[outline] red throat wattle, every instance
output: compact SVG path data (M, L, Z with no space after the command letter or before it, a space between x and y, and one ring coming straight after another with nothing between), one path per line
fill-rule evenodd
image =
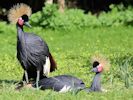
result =
M21 18L18 19L18 23L21 27L24 23L24 20Z
M103 70L103 66L100 64L97 66L98 72L102 72Z

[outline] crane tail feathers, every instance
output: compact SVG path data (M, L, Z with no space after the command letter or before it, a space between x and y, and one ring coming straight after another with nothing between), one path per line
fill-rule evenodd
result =
M49 57L46 57L46 61L44 65L43 66L43 72L45 76L48 76L50 72L50 61Z
M52 53L49 53L50 63L50 72L52 72L56 70L57 69L57 65L52 55L50 54Z

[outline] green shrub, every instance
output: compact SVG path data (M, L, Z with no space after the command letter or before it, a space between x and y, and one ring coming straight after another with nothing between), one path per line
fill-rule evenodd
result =
M130 7L126 8L122 5L117 5L119 6L112 5L110 6L111 10L111 11L107 13L103 12L101 12L99 16L94 15L90 14L92 13L84 14L82 10L76 9L66 9L64 13L62 13L58 12L58 6L56 5L46 5L46 7L43 7L42 11L40 11L36 13L31 16L31 22L33 25L47 28L58 29L71 29L75 28L92 27L99 27L104 26L108 27L111 26L128 25L132 25L133 23L133 8Z
M98 26L98 21L96 17L97 16L94 16L90 13L87 15L84 14L82 10L76 9L68 9L64 11L66 12L62 13L58 12L58 8L57 5L46 5L46 7L43 7L43 10L36 13L31 16L31 23L36 26L40 26L42 27L56 29L54 28L63 29L67 29L80 28L85 27Z
M124 8L124 6L122 5L114 6L116 5L112 5L110 6L111 10L111 11L107 13L104 12L100 14L100 17L99 15L98 19L103 26L113 26L126 25L131 24L133 20L133 15L132 11L133 13L133 8L129 7L128 8Z
M57 6L55 5L46 5L46 7L43 7L42 11L40 11L32 15L31 19L31 23L36 26L46 27L47 29L47 27L51 28L55 27L53 26L54 24L54 17L55 19L58 14L57 10Z

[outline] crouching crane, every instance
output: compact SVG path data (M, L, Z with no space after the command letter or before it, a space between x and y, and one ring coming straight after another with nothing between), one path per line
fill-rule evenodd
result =
M51 72L55 70L56 68L56 64L52 56L49 51L49 49L45 41L44 41L38 36L33 33L28 33L23 31L23 27L24 25L30 27L31 27L29 23L28 24L29 17L31 14L31 9L28 5L21 3L12 7L9 11L8 18L11 23L15 23L17 28L17 57L24 70L23 80L27 82L25 83L29 83L29 79L31 78L36 79L36 85L38 88L38 81L43 78L47 76L49 74L50 70Z
M107 70L107 64L108 66L107 62L105 65L105 60L100 60L99 62L99 59L95 59L95 61L93 61L93 67L91 71L96 73L93 79L91 86L88 88L86 87L84 82L80 79L70 75L62 75L46 78L44 78L39 81L39 85L40 89L44 90L47 89L53 89L54 91L61 92L73 91L77 92L81 90L83 90L87 92L87 93L92 92L99 91L103 91L103 89L101 87L101 72L102 74L103 70ZM33 84L32 83L32 87L37 87L36 86L36 84ZM29 86L30 86L31 84Z
M87 92L97 91L101 91L101 87L100 76L103 69L103 68L99 62L94 62L92 71L96 73L94 77L90 88L86 88L85 83L80 79L70 75L61 75L53 77L45 78L41 79L39 82L39 87L43 90L48 89L52 89L58 92L62 92L73 91L77 92L81 90L85 90ZM33 86L36 87L36 85Z

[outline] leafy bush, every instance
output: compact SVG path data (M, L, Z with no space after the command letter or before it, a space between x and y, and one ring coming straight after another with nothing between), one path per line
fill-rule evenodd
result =
M111 10L111 11L107 13L104 12L100 14L100 17L99 15L98 19L103 26L115 26L124 25L128 25L130 23L131 24L133 20L133 12L132 14L133 10L131 7L126 8L125 9L123 5L117 5L119 6L112 5L110 6Z
M31 21L33 25L37 26L46 27L47 28L48 27L53 28L54 26L53 27L54 23L54 17L55 19L58 14L57 10L57 6L55 5L48 5L47 3L46 7L43 7L42 11L37 12L37 13L32 15Z
M43 10L36 13L31 16L31 23L36 26L39 26L47 28L51 28L56 29L54 28L63 29L68 29L79 28L91 26L97 26L98 22L97 18L95 17L97 16L92 16L90 12L88 15L85 15L82 10L74 9L67 10L63 13L58 12L58 8L57 5L46 5L46 7L43 7Z
M58 29L71 29L76 28L91 27L108 26L106 27L111 26L128 25L132 25L133 23L133 8L130 7L126 8L122 5L117 5L119 6L112 5L110 6L111 10L111 11L107 13L103 12L101 12L99 16L94 15L90 14L92 13L84 14L82 10L76 9L66 9L64 13L62 13L58 12L58 8L57 5L46 5L46 7L43 7L43 10L36 13L31 16L31 23L36 26L39 26L47 28Z

